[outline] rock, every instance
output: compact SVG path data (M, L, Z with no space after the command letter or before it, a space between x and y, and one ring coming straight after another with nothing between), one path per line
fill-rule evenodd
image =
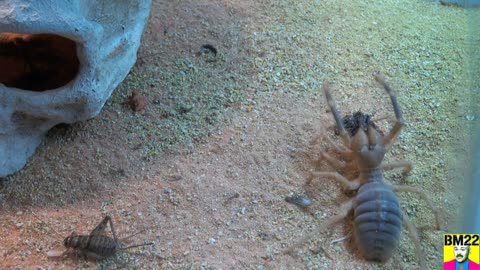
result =
M149 14L151 0L117 1L113 0L85 1L78 0L68 1L29 1L3 0L0 5L0 65L10 67L0 69L0 178L11 174L21 169L40 143L49 129L60 123L72 123L89 119L97 115L113 91L126 76L136 60L136 53L140 44L141 35Z

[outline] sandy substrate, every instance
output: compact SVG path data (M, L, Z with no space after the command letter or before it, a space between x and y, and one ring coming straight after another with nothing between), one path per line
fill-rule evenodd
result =
M410 160L415 167L406 179L398 171L388 172L385 177L396 183L421 188L443 214L445 231L434 229L434 215L416 194L400 194L401 206L418 228L423 250L429 269L440 269L442 261L442 233L453 230L461 202L454 190L461 186L467 174L470 137L476 119L470 89L479 87L468 78L469 22L476 13L466 14L462 8L446 7L434 1L229 1L155 1L136 66L108 102L99 116L88 122L54 128L25 168L0 183L0 269L11 269L355 269L417 269L418 263L413 245L406 232L394 257L384 264L369 263L359 255L352 238L335 241L351 234L351 217L301 245L290 255L281 253L339 211L340 204L353 195L332 180L320 178L307 187L305 182L311 170L334 170L326 164L317 164L307 157L316 157L327 145L324 140L313 142L321 134L339 141L333 130L333 120L320 89L326 78L332 83L332 93L341 112L345 114L360 110L383 120L376 122L384 132L391 128L394 116L388 96L373 80L372 74L381 71L396 91L407 124L386 160ZM74 258L50 259L45 254L50 250L63 250L62 240L73 231L87 235L107 213L112 216L118 235L125 236L143 229L148 229L128 242L137 243L153 241L155 245L140 248L97 262ZM123 103L135 88L149 100L145 112L134 112ZM306 194L314 201L307 210L285 202L285 197L294 194ZM196 54L203 44L212 44L218 51L217 57Z

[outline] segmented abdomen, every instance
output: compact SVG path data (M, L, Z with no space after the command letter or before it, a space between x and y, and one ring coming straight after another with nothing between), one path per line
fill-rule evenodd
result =
M107 236L103 235L91 235L93 236L85 235L76 235L74 236L70 236L65 239L64 242L65 247L72 248L86 252L93 256L102 257L106 257L110 256L114 254L118 251L119 247L117 243L111 238Z
M399 242L399 238L402 227L402 216L398 200L391 188L382 182L368 182L360 187L356 196L353 201L355 239L360 251L367 260L379 261L383 262L389 259L397 247Z

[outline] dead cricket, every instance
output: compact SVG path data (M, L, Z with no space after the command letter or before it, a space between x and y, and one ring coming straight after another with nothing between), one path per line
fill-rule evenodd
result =
M124 238L118 239L110 216L106 216L89 235L80 235L73 233L64 239L63 243L67 250L63 252L56 250L52 250L47 253L47 257L61 257L73 250L85 256L97 259L105 258L113 255L120 251L142 246L153 245L153 243L136 244L124 247L122 245L123 241L136 235L144 231L144 230L138 232ZM109 223L113 238L106 235L105 230Z

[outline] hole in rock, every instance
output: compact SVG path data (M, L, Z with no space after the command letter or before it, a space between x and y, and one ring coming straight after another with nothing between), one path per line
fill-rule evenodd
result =
M58 88L68 83L75 78L79 70L79 61L77 55L76 43L69 39L53 34L29 34L5 32L0 32L0 83L4 84L5 86L34 91L43 91Z

